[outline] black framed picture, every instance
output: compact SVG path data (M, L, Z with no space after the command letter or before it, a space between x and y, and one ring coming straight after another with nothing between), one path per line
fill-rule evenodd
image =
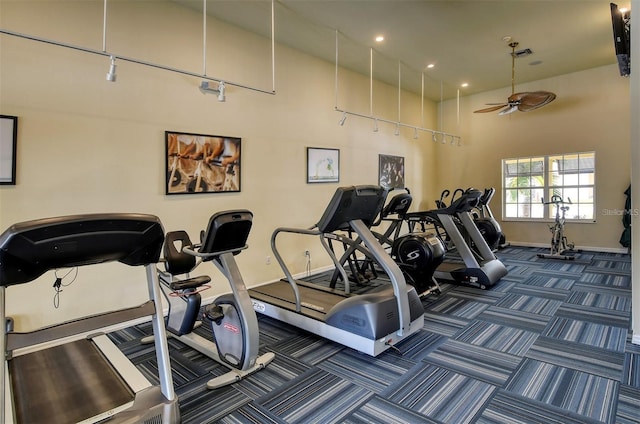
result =
M339 182L340 174L340 149L307 147L307 183L324 183Z
M379 154L379 168L378 177L379 185L387 189L398 188L405 188L405 180L404 157Z
M0 184L5 185L16 185L16 161L17 139L17 127L18 117L5 115L0 115Z
M241 138L235 137L165 131L165 140L166 194L193 194L231 192L239 192L241 188Z

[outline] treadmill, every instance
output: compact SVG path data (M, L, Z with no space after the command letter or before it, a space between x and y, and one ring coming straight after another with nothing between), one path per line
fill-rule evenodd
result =
M478 204L484 193L476 189L468 189L448 207L427 211L406 213L405 218L409 223L411 230L418 224L431 223L445 229L446 235L452 241L460 258L453 259L451 254L444 261L436 270L434 274L435 279L447 280L482 289L486 289L492 286L508 273L507 268L494 254L471 217L471 212ZM473 243L474 249L469 246L468 241ZM461 229L467 234L462 234Z
M116 260L127 266L145 266L149 299L142 305L84 317L29 332L13 332L9 325L0 325L0 350L5 356L0 381L0 423L93 423L107 421L111 423L179 423L180 419L177 397L174 392L156 267L164 240L164 231L158 218L152 215L110 213L81 215L42 219L15 224L0 235L0 322L6 323L6 295L8 286L30 283L50 270L91 265ZM151 318L155 344L159 384L152 384L99 329L112 325L146 317ZM92 293L100 293L101 287L94 288Z
M372 356L376 356L423 328L424 309L414 287L407 284L400 269L369 229L384 205L386 190L378 186L365 185L338 188L317 224L309 230L283 227L275 229L271 239L272 250L285 275L282 280L253 288L249 292L256 311ZM351 230L357 234L373 257L389 277L391 284L381 286L364 294L354 295L294 278L282 258L276 246L276 238L283 233L317 236L346 282L346 271L326 240L339 239L335 232Z

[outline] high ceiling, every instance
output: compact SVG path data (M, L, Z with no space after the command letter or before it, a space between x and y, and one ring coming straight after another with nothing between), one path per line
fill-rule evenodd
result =
M372 48L374 77L405 88L421 92L423 72L425 77L425 96L436 100L453 97L459 89L462 96L511 86L511 50L504 36L520 43L518 49L531 49L534 54L516 59L516 92L518 84L615 63L609 0L440 0L275 0L275 38L277 42L332 62L336 60L336 30L340 65L370 75ZM269 36L271 26L271 0L207 0L207 14L256 33ZM202 0L175 0L190 7L202 10ZM618 7L630 7L630 0L619 0ZM380 34L386 38L382 43L375 42L374 37ZM425 68L430 63L436 64L432 69ZM465 88L459 88L464 82L470 85Z

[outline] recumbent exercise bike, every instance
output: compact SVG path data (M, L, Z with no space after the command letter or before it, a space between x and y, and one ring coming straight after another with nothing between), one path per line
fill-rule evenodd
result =
M193 244L186 232L181 230L166 233L163 251L165 271L158 270L160 285L169 305L166 327L169 335L227 367L231 371L207 381L207 388L213 389L233 383L267 366L276 356L271 351L258 357L259 341L259 332L257 318L250 298L234 257L247 247L246 243L252 224L252 213L247 210L233 210L214 214L210 219L206 232L201 232L201 244ZM212 261L229 282L232 292L218 297L210 304L202 308L200 291L212 280L209 276L190 277L189 273L202 263ZM193 331L204 322L211 326L213 342ZM176 276L185 276L181 280Z

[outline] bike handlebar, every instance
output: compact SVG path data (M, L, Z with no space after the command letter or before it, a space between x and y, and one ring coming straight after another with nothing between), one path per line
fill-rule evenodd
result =
M564 204L572 204L570 198L567 198L567 201L564 201L562 197L558 195L552 195L552 197L550 201L546 202L545 203L544 198L541 198L541 202L546 205L553 204L557 205Z

